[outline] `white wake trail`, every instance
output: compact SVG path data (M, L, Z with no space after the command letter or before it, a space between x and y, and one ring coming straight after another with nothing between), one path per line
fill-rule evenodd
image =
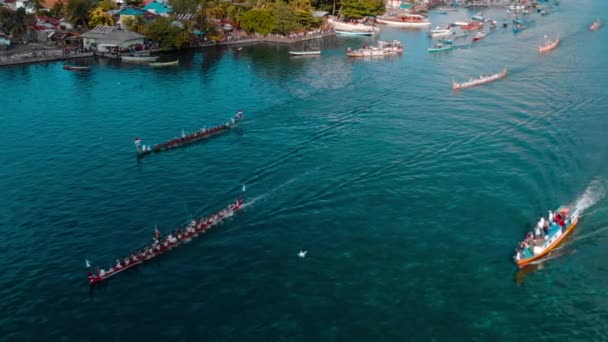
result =
M592 206L602 199L606 194L606 183L599 178L594 178L590 183L583 193L576 201L574 207L581 213L585 210Z

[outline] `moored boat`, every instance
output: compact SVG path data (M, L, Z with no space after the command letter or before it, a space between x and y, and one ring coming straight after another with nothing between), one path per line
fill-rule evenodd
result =
M163 67L172 66L176 66L179 64L179 60L175 60L176 61L165 62L163 62L149 63L150 68L151 67Z
M320 55L322 51L318 50L310 50L308 51L289 51L289 53L290 55L299 56Z
M483 28L483 24L478 22L470 22L470 23L464 26L461 26L461 29L464 30L476 30L481 29Z
M480 13L476 13L478 14L472 16L472 20L479 21L483 22L483 21L487 20L486 19L481 12Z
M452 24L456 26L466 26L472 23L471 22L470 20L466 20L462 21L462 20L460 21L454 21Z
M596 31L601 25L601 21L598 17L589 28L589 31Z
M421 15L415 14L392 15L388 15L380 16L376 18L377 22L391 26L401 27L418 28L429 26L431 23L426 17Z
M75 71L90 71L91 68L86 66L76 66L64 64L63 67L64 70Z
M434 29L429 30L429 36L433 38L443 37L453 35L455 34L455 30L449 27L442 27L438 26Z
M376 32L372 31L351 31L335 30L336 35L351 36L371 36Z
M538 47L539 53L542 53L550 51L554 49L559 45L560 41L559 36L557 36L555 40L551 41L550 40L546 40L545 43L542 45ZM546 35L545 38L546 39Z
M486 36L486 33L485 33L481 31L480 31L478 32L477 32L475 36L472 39L473 42L476 42L482 39Z
M328 18L328 23L333 27L335 31L346 32L352 32L350 33L359 32L368 32L372 34L380 32L380 28L375 26L369 25L362 23L353 23L340 21L332 18Z
M514 33L517 33L522 31L528 28L528 26L523 24L515 23L517 24L514 24L512 29Z
M156 56L121 56L121 60L125 62L140 63L145 63L154 62L160 57Z
M453 81L453 90L457 90L472 87L491 82L504 78L507 74L507 68L505 67L501 72L493 75L483 76L483 75L476 79L471 79L468 81L460 83Z
M386 42L380 41L378 42L378 46L365 46L359 49L353 50L350 48L347 49L347 57L376 57L394 55L399 54L403 52L403 46L401 42L395 40L395 41Z
M433 48L429 48L426 50L430 53L433 53L438 52L445 51L453 49L453 46L450 44L436 43Z
M514 11L522 11L526 8L525 7L524 5L520 5L517 4L513 5L509 5L508 8L509 10Z
M235 127L237 123L243 116L243 112L239 111L229 122L208 129L204 128L186 135L183 131L182 136L178 138L174 138L165 142L152 146L141 145L141 138L135 138L134 142L136 149L138 158L153 153L157 153L168 150L191 144L211 137Z
M107 270L101 269L94 274L89 272L88 276L89 284L93 286L103 282L107 279L120 273L161 255L189 241L210 229L243 208L244 204L244 199L240 198L215 214L199 220L193 220L185 227L163 237L160 236L160 232L156 229L153 243L145 246L122 260L116 260L116 264Z
M579 213L577 209L571 213L569 208L562 207L556 211L555 216L550 210L548 219L542 217L533 230L533 231L527 234L525 239L521 242L515 253L514 258L515 263L521 268L541 259L546 256L554 250L570 235L577 225L579 220Z

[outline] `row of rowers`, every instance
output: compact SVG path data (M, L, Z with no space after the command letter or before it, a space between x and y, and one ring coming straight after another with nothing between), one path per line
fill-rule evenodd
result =
M178 146L186 142L206 137L213 134L223 130L231 126L231 125L235 125L237 120L242 118L243 112L239 110L235 116L231 118L230 122L210 128L209 129L205 128L187 135L183 132L181 137L172 139L172 140L154 146L154 149L157 150L166 149Z
M200 233L204 233L225 218L232 216L235 210L239 208L243 203L243 199L239 198L236 202L229 205L224 209L220 210L218 213L197 221L193 219L185 228L176 230L163 237L158 229L155 229L153 243L131 254L127 257L124 257L122 261L117 259L114 267L110 267L107 273L112 273L126 267L148 260L169 250L182 242L187 241L196 236ZM97 275L103 278L106 274L105 269L98 269ZM89 273L89 278L93 275Z
M555 214L551 211L548 212L548 218L541 217L532 232L529 232L524 240L520 242L519 246L516 250L516 254L515 258L518 260L527 258L534 255L532 248L542 246L547 239L552 235L554 231L559 230L565 227L569 213L568 209L562 208Z

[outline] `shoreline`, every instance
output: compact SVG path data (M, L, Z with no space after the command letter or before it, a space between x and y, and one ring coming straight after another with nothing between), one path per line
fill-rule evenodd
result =
M284 37L257 37L224 41L216 43L210 42L198 45L182 48L185 49L201 49L213 47L237 45L268 43L291 44L303 41L313 40L335 35L335 32L328 32L326 33L321 33L308 36L292 38ZM82 53L76 53L64 55L28 57L11 59L11 57L16 55L10 55L0 59L0 67L26 64L30 64L61 61L84 58L88 58L96 56L107 58L112 58L109 56L105 56L104 53L92 52L86 52ZM159 49L151 49L150 53L161 53L178 51L178 49L171 49L167 50Z

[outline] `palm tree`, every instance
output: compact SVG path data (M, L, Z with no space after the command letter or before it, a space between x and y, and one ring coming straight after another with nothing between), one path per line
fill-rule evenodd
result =
M89 17L89 13L92 9L93 5L92 1L88 0L68 0L67 5L65 9L68 20L76 27L87 28L87 24Z

